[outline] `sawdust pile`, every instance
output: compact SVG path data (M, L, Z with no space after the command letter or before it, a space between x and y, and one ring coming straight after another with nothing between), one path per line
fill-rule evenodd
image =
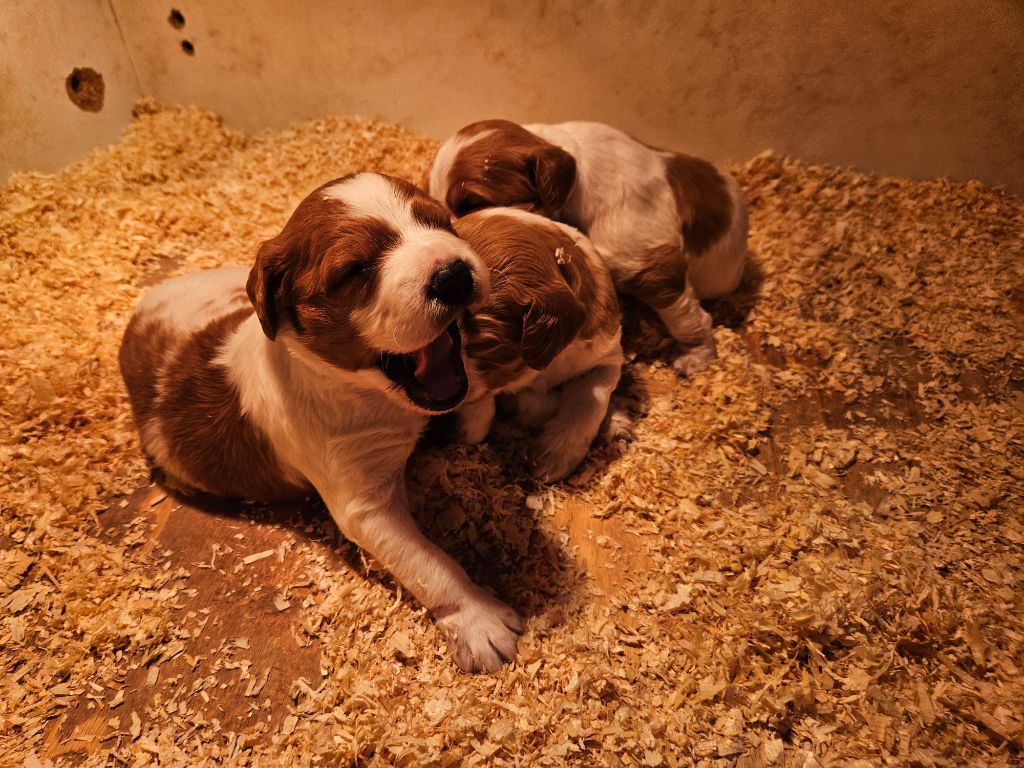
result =
M146 284L173 272L250 260L260 240L275 234L300 198L323 180L365 168L419 179L437 145L390 125L328 118L248 138L227 129L210 113L145 104L120 143L54 175L21 174L0 192L0 410L4 477L0 534L0 764L37 766L43 737L69 709L86 707L102 714L102 734L56 761L97 765L428 765L1019 766L1024 742L1024 205L1010 195L978 185L880 178L764 154L734 170L751 200L753 265L741 294L715 307L720 362L688 382L674 377L667 340L646 313L631 306L627 326L629 365L614 406L633 417L634 429L612 429L571 482L548 488L528 481L523 436L508 426L481 448L443 447L422 451L408 473L423 526L477 576L531 618L518 663L491 677L458 675L424 612L348 545L313 536L241 559L238 567L286 562L297 577L280 581L273 605L292 620L295 645L320 649L319 674L290 681L287 702L260 698L271 672L244 659L259 630L204 661L189 650L204 617L182 609L195 571L138 546L148 524L144 515L118 531L103 530L103 517L146 481L116 365L116 346L132 305ZM134 669L155 684L180 662L215 681L167 689L143 710L120 710L125 679ZM237 697L285 715L228 731L209 704L229 670ZM586 558L558 523L582 504L611 535L597 535Z

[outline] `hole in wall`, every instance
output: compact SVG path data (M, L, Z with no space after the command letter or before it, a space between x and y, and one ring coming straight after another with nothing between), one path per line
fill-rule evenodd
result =
M172 8L168 17L168 21L173 28L180 29L184 27L185 23L185 19L182 13L177 8Z
M194 46L191 41L187 40L181 40L181 48L187 55L191 56L195 56L195 50Z
M75 67L65 80L66 89L70 100L78 107L84 111L95 112L102 110L104 103L105 87L103 76L91 68L86 67L80 68Z

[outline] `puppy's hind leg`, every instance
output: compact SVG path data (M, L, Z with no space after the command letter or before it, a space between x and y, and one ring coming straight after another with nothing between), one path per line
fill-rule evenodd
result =
M582 462L606 415L612 394L620 378L622 361L621 352L617 351L613 358L564 384L561 391L558 412L547 423L537 440L535 451L535 473L539 479L549 482L559 480L567 476Z
M670 333L683 347L683 352L673 362L673 367L683 375L690 375L707 367L716 356L711 317L701 306L696 292L689 276L689 262L679 244L653 248L645 257L646 266L640 271L626 278L621 288L651 306L657 313Z
M683 352L673 362L673 366L681 375L689 376L706 368L717 356L710 315L702 308L693 287L687 280L683 291L673 303L665 307L655 309L669 331L683 346Z

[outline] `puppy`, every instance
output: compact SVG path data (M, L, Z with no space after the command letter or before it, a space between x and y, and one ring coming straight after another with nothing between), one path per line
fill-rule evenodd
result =
M365 172L327 183L304 199L279 234L260 246L253 269L229 268L201 272L163 282L142 299L128 325L120 351L120 363L145 455L178 487L223 496L270 501L318 492L344 535L378 559L435 616L461 669L492 671L515 656L523 622L513 610L473 583L456 562L422 535L409 514L402 470L429 415L454 409L469 390L458 323L466 308L484 302L490 285L486 265L452 229L449 211L405 181Z
M654 308L670 332L685 348L673 364L684 376L702 369L716 356L710 318L698 301L723 296L736 288L743 274L748 226L745 199L734 177L701 159L652 148L605 124L586 122L523 126L504 120L488 120L468 125L441 145L427 178L430 193L461 215L489 206L518 206L578 227L591 239L620 292L631 294Z
M468 314L463 323L471 386L464 405L456 413L461 438L473 444L487 436L495 413L495 395L517 393L518 417L531 426L543 425L534 456L536 473L546 482L564 478L581 463L606 414L611 394L618 382L623 360L619 308L611 279L589 241L575 229L532 213L510 208L491 208L467 215L455 223L456 230L490 268L491 293L488 301Z

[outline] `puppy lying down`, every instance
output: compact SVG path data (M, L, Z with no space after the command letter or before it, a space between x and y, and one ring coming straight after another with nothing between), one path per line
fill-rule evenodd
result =
M619 380L623 358L620 342L620 312L611 279L587 238L574 229L538 215L511 208L489 208L455 221L456 230L490 268L491 290L489 301L469 312L463 323L469 367L470 392L456 414L462 438L472 443L487 437L495 412L495 395L517 393L518 416L528 425L544 427L538 439L534 457L536 474L543 480L560 480L581 463L607 412L611 394Z
M747 250L748 217L745 198L734 177L702 159L649 147L611 126L589 122L520 125L504 120L485 120L465 127L441 145L426 181L430 192L460 216L490 206L520 206L577 227L590 238L612 276L618 290L635 296L652 307L684 349L672 364L682 374L689 375L707 366L716 355L711 318L698 302L727 295L741 282Z
M488 267L452 229L449 211L405 181L365 172L328 183L302 201L279 235L261 245L253 269L230 268L194 273L159 284L142 299L128 325L120 352L120 363L145 454L175 487L223 496L270 501L318 492L344 535L378 559L435 617L460 668L492 671L515 656L523 624L516 612L472 582L455 561L422 535L409 514L403 467L430 414L448 411L460 404L469 390L458 322L467 307L481 305L488 295Z

